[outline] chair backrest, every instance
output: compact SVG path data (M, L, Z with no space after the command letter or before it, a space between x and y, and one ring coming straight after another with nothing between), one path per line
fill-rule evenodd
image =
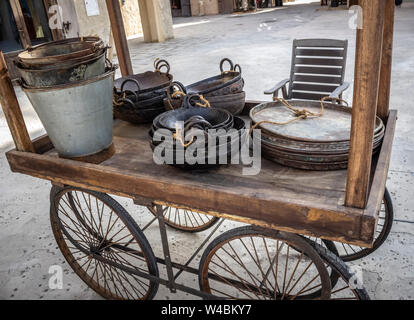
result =
M319 100L333 92L337 87L343 84L344 79L347 55L348 41L344 40L320 39L295 39L293 42L292 63L288 99Z

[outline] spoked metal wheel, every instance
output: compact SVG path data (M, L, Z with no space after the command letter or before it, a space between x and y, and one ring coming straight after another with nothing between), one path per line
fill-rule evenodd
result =
M231 230L221 235L210 244L204 253L200 263L199 276L199 283L202 291L227 299L261 299L265 300L272 299L280 300L305 299L329 299L331 292L331 282L329 273L323 261L315 249L302 237L289 233L260 229L249 226Z
M347 244L339 242L334 242L337 250L337 254L343 261L348 262L360 259L367 256L377 250L385 241L389 235L393 222L393 216L394 218L392 200L388 189L385 189L385 192L379 215L379 219L375 236L374 244L372 248L366 248L354 245ZM321 244L321 240L313 237L309 239Z
M175 229L186 232L192 233L201 232L206 230L215 225L220 219L216 217L199 213L193 210L189 210L176 208L168 206L163 206L163 212L165 223L169 226ZM148 208L152 214L156 215L156 206L148 207Z
M86 284L103 297L109 299L126 299L130 300L145 299L153 299L158 289L158 283L149 280L141 275L148 274L158 277L158 270L155 257L147 240L135 222L120 204L106 194L69 187L61 188L53 187L51 191L51 222L54 235L59 247L68 263L76 273Z
M352 272L348 266L336 255L326 248L313 241L307 240L319 254L323 260L328 271L332 275L336 274L336 281L335 285L332 285L331 300L370 300L369 296L362 284L362 279L358 279L354 272Z

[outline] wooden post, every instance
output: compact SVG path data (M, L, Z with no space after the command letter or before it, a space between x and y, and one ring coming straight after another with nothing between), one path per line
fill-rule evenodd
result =
M116 49L117 54L122 76L132 75L133 73L132 65L124 26L119 0L106 0L106 3L109 16Z
M35 151L28 133L14 89L9 75L5 59L3 54L0 50L0 101L5 117L13 138L17 151L34 152Z
M385 9L385 16L383 36L382 53L381 67L380 76L379 91L378 96L378 105L377 114L384 122L387 118L389 113L389 103L390 99L391 79L392 61L393 45L394 23L395 4L394 0L386 0Z
M354 91L352 115L350 150L345 201L345 206L360 208L365 208L369 190L369 183L371 167L374 129L375 125L378 95L379 77L380 69L384 15L384 10L385 4L384 0L360 0L359 4L363 7L363 28L357 30L355 68Z

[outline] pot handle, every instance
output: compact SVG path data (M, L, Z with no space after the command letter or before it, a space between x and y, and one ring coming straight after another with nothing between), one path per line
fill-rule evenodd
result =
M187 95L184 98L182 106L184 107L182 108L189 108L196 107L198 102L199 104L201 101L200 95L195 93Z
M131 82L135 83L137 87L137 91L134 92L135 95L138 102L138 96L141 89L140 90L140 86L137 80L132 78L127 78L129 79L124 80L121 86L121 92L124 92L124 90L125 84L129 82ZM133 91L127 90L125 90L126 91L132 92Z
M187 90L186 88L181 82L177 81L173 81L170 86L169 86L167 90L167 94L168 98L172 98L172 96L171 95L175 93L173 92L181 92L185 94L185 95L187 94ZM173 90L175 89L179 89L177 91Z
M122 99L122 104L126 104L130 105L131 108L135 109L136 106L135 106L134 102L127 98L123 98L125 99Z
M242 74L242 69L240 65L238 64L237 63L234 67L233 71L238 72L241 74Z
M163 59L158 58L154 61L154 65L155 71L156 73L157 71L161 73L161 70L164 66L166 69L165 75L169 75L170 69L170 65L167 61Z
M221 60L220 65L220 69L221 73L229 72L230 71L234 71L234 65L232 61L228 58L225 58ZM230 70L226 71L225 72L223 67L225 62L228 62L230 66Z

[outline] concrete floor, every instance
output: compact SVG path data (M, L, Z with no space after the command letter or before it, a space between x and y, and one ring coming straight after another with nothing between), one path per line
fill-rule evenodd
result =
M152 69L152 61L158 57L166 58L171 64L175 79L187 84L218 73L218 63L222 57L228 57L242 65L248 99L270 99L262 94L263 90L289 76L292 39L297 38L336 38L349 40L349 50L346 80L352 83L355 46L355 31L347 27L351 15L345 10L323 10L318 3L292 5L258 12L254 14L232 15L175 19L174 24L176 38L165 43L155 44L144 44L141 37L130 41L131 54L135 73ZM0 113L0 266L0 299L100 299L95 293L89 289L75 276L57 248L49 224L48 212L50 183L10 172L4 152L12 147L12 140L5 123L4 114ZM372 255L354 263L362 267L364 284L373 299L414 299L414 199L413 194L414 172L414 116L412 112L414 97L414 3L406 3L396 11L395 42L391 105L400 112L387 186L393 195L396 222L386 243ZM202 241L203 234L188 235L173 231L169 233L174 260L185 261L195 243ZM23 93L18 89L18 94L29 131L33 138L43 133L42 126ZM50 290L48 284L50 276L48 272L52 265L60 265L64 270L63 290ZM136 207L128 200L118 199L142 226L152 218L145 208ZM162 253L156 224L146 232L156 254ZM189 299L188 295L181 293L174 295L164 288L160 288L156 299ZM181 281L197 287L197 278L186 275ZM345 99L352 101L352 88L345 94ZM221 232L235 226L228 222L222 227ZM189 250L182 250L183 246Z

